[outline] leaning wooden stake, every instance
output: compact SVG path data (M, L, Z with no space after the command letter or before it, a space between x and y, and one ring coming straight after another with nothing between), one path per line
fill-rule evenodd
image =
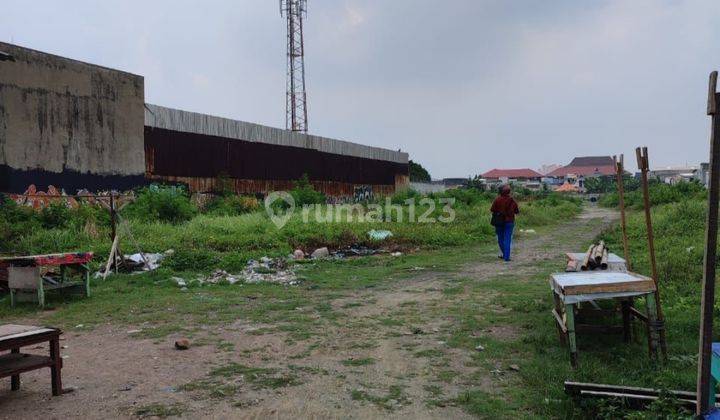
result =
M617 157L613 157L616 169L616 177L618 196L618 204L620 209L621 219L621 223L623 242L624 256L627 269L631 271L632 269L629 253L629 248L627 232L625 207L624 196L624 155L621 154L618 161Z
M649 165L647 147L642 148L637 147L636 152L638 167L641 171L641 179L643 194L647 232L648 244L652 275L656 288L655 295L657 318L657 326L650 326L650 328L658 328L660 337L660 346L662 354L664 360L667 360L667 346L664 322L664 317L661 304L659 288L659 279L657 269L655 254L650 202L648 180Z
M710 407L711 357L714 301L716 273L716 263L718 220L718 213L720 194L720 120L717 115L717 111L720 106L720 94L716 92L718 71L713 71L710 75L707 114L711 116L710 159L709 189L705 239L705 251L703 269L703 287L701 307L700 340L697 385L697 398L696 415L701 416L707 413Z

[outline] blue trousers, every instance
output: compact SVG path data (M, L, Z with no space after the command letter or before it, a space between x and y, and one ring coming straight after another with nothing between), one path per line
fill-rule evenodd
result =
M499 247L505 261L509 261L511 252L512 236L514 228L514 222L506 222L502 225L495 227Z

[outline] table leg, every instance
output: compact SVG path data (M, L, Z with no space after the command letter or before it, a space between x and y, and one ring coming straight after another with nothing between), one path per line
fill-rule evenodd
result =
M10 289L10 297L11 307L14 307L15 305L15 293L16 295L15 289Z
M44 282L42 278L42 276L40 276L38 280L38 290L37 290L39 306L44 309L45 303Z
M52 392L53 396L58 396L62 394L62 385L61 376L62 360L60 355L59 337L50 340L50 357L54 363L51 367L51 376Z
M558 316L562 317L563 311L563 305L560 298L557 293L553 289L553 296L555 307L555 311ZM561 327L556 321L558 333L561 344L566 345L567 341L566 338L566 334Z
M567 331L568 339L569 343L570 355L571 363L572 367L577 367L578 361L576 337L575 329L574 308L574 304L566 304L565 307L565 312Z
M623 300L621 303L623 323L623 338L625 343L629 343L631 340L631 318L630 309L631 303L627 300Z
M656 302L654 293L645 294L646 300L648 323L648 342L650 357L655 359L657 356L657 349L659 341L658 338L657 321Z
M12 375L11 378L11 390L14 391L18 391L20 388L20 375L18 374L16 375ZM15 354L19 353L19 348L14 348L16 349L11 349L11 353Z
M83 264L82 267L85 277L85 289L86 297L90 297L90 270L88 266Z

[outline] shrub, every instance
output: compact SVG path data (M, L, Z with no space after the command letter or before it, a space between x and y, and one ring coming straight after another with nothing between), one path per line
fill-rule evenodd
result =
M682 182L672 185L661 183L653 179L649 184L650 201L653 206L658 205L679 202L686 200L706 197L706 190L704 186L696 181L686 182ZM644 208L643 194L641 189L625 193L625 207L638 210ZM614 207L618 205L619 200L617 192L613 192L602 197L599 204L606 207Z
M295 205L299 207L311 204L324 204L327 200L325 194L322 193L315 190L309 180L306 173L302 178L295 183L295 187L289 192L295 201Z
M164 264L168 267L173 269L176 271L207 271L215 268L219 261L218 255L210 250L206 249L178 249Z
M206 207L205 212L212 215L234 216L255 211L260 209L260 203L255 197L249 196L243 196L231 195L229 196L219 196L210 201Z
M163 186L151 185L150 187L141 189L134 203L130 204L125 210L125 214L135 219L147 221L158 221L176 224L189 220L197 213L197 210L192 204L184 188L177 186Z
M31 208L19 206L15 202L4 195L0 194L0 251L4 252L8 252L13 250L15 242L23 235L29 234L37 228L41 227L39 222L36 217L35 213Z
M60 228L67 226L69 224L71 216L70 210L64 202L58 201L54 201L42 209L39 215L39 219L43 227L47 229Z

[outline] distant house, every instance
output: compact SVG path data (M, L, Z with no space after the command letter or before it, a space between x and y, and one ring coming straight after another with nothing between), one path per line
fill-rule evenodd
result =
M701 163L700 165L696 166L667 167L654 169L649 171L649 177L658 179L662 182L669 184L674 184L678 182L696 180L705 185L707 184L707 176L709 169L709 164L705 163Z
M544 176L538 172L528 168L524 168L520 169L494 169L487 172L482 175L486 182L489 186L504 183L510 183L517 184L530 189L539 189L541 186L541 178Z
M442 180L442 184L448 188L452 188L463 187L467 185L468 183L468 178L443 178Z
M576 178L581 178L605 176L615 176L615 165L613 159L609 156L589 156L587 157L577 157L572 160L569 165L557 169L546 175L548 177L567 179L569 175Z

